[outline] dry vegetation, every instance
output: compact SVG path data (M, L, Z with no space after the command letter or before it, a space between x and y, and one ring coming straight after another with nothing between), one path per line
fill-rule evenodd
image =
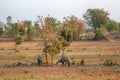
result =
M97 41L83 41L79 42L72 42L71 46L69 46L66 50L66 54L64 55L68 56L72 64L70 68L66 66L56 65L55 65L52 67L44 67L46 66L39 67L36 63L36 56L40 54L43 54L41 45L37 46L35 46L39 43L35 42L26 42L21 45L17 48L17 47L14 42L0 42L0 80L119 80L120 76L120 42L115 42ZM61 54L57 54L59 55L55 56L54 63L61 57ZM20 62L25 64L26 65L18 66L16 65ZM83 58L84 60L84 65L80 65L80 63ZM107 66L102 64L108 64L110 62L110 65L112 61L112 65ZM107 62L105 63L105 61L109 61Z

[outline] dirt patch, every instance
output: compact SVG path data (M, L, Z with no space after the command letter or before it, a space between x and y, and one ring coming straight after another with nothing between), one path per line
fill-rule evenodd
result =
M104 63L105 60L110 60L110 59L115 63L120 64L120 42L115 42L97 41L83 41L79 42L72 42L71 46L67 47L65 51L65 55L69 58L71 63L74 61L76 65L72 65L70 68L66 66L61 66L61 64L57 65L55 65L52 67L38 67L40 66L36 65L37 61L36 60L36 56L40 54L43 54L42 49L42 44L38 45L40 43L36 42L26 42L21 45L18 47L16 47L16 46L14 42L0 42L0 80L119 80L120 76L120 70L119 72L120 67L119 65L107 66L99 66ZM13 66L14 63L18 63L18 62L34 64L35 62L35 66ZM54 57L54 65L61 56L61 54L59 54ZM83 59L84 59L84 66L80 66L80 60ZM13 65L9 67L3 67L6 65ZM51 61L50 58L50 56L48 56L49 58L49 62ZM16 48L19 50L17 52Z

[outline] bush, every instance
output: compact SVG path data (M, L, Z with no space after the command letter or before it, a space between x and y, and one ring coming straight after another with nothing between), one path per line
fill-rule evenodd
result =
M28 73L28 70L26 69L24 69L24 73Z
M84 65L84 60L83 58L80 62L81 65Z
M86 70L83 68L81 68L80 71L83 72Z
M105 39L103 40L108 39L108 33L106 29L104 28L106 27L102 27L102 26L96 30L95 33L94 40L98 40Z
M21 54L18 58L19 60L24 59L26 59L26 57L22 55Z
M71 64L73 65L77 64L75 62L75 60L72 60Z
M15 52L19 52L19 48L18 50L16 47Z
M2 48L0 50L4 50L6 49Z
M19 45L23 43L24 42L24 38L21 36L20 36L16 38L16 44Z
M103 76L103 73L101 72L99 72L99 76Z
M119 72L120 74L120 68L118 68L114 71L117 72Z
M105 59L104 61L104 65L113 65L113 63L111 59Z
M17 65L17 63L13 63L12 66L12 67L16 67Z
M4 66L3 67L7 68L12 66L9 64L4 64Z

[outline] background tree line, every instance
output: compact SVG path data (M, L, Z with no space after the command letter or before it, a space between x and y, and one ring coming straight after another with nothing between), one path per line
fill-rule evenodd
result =
M51 21L48 23L47 24L45 20L43 21L37 20L34 22L30 21L32 20L27 20L15 22L12 21L12 17L10 16L9 15L6 19L6 23L4 23L0 21L0 38L11 38L15 39L19 36L23 36L25 40L33 40L37 38L39 38L44 35L39 34L41 33L40 27L44 27L45 23L49 26L52 26L54 32L60 30L62 28L67 27L72 30L73 34L72 36L73 40L78 40L82 39L82 36L91 37L90 39L92 39L97 40L102 39L107 37L108 39L109 34L116 32L120 33L120 23L115 21L116 20L111 20L109 16L110 14L106 11L103 9L99 9L96 8L92 9L88 9L85 13L83 17L84 17L84 20L82 20L77 17L73 15L72 16L64 17L62 21L60 21L53 17L49 18L52 20L47 19L48 17L48 16L44 18L48 21ZM92 36L88 34L93 34Z

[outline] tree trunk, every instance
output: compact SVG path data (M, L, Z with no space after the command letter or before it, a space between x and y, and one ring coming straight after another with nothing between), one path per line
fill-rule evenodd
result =
M51 66L53 66L53 54L51 57Z
M49 65L48 58L48 56L46 52L45 55L46 64Z
M45 55L46 64L49 65L48 58L48 54L46 52ZM46 47L47 46L47 42L45 40L44 46Z
M62 51L62 57L66 56L65 55L65 48L63 48Z

